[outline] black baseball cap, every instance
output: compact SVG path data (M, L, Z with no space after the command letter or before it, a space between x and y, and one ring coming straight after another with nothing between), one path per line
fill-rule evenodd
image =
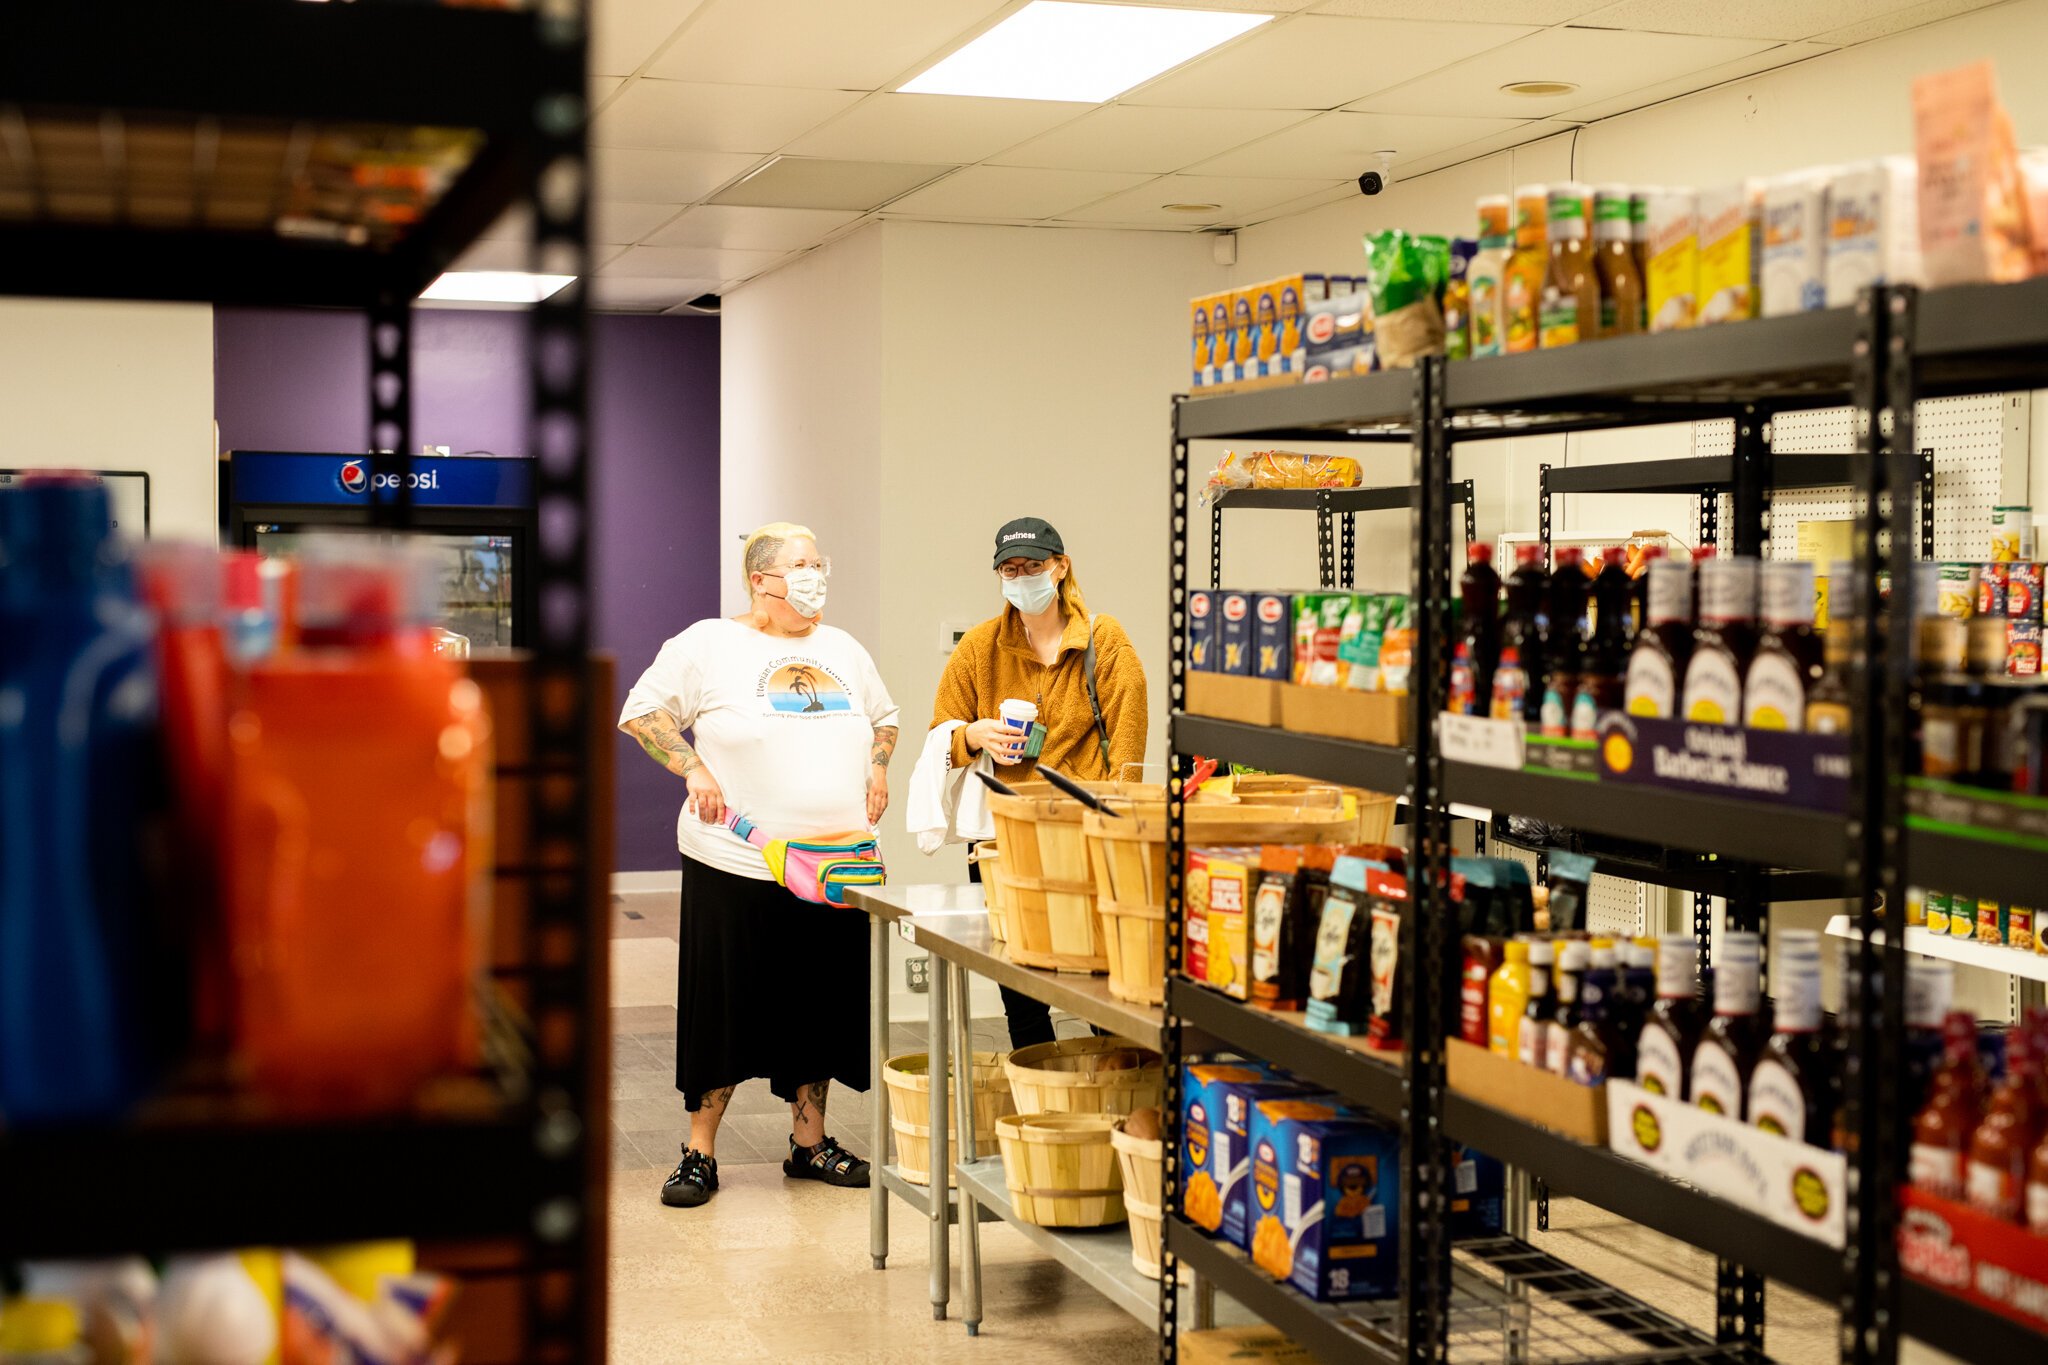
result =
M997 531L993 567L999 567L1009 559L1027 559L1040 560L1065 553L1062 539L1056 529L1042 519L1024 516L1006 523Z

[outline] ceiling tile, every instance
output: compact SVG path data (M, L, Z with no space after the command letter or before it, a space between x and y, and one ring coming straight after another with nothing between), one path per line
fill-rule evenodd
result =
M1245 221L1245 225L1287 218L1356 197L1359 193L1355 183L1345 182L1340 184L1323 188L1304 196L1273 205L1252 214ZM1332 264L1326 261L1325 266Z
M779 87L699 84L642 78L635 82L593 121L590 138L595 145L609 147L667 147L764 154L778 150L794 138L853 105L861 96L858 92L792 89Z
M528 243L524 240L480 239L465 250L449 268L458 271L525 271L531 268ZM590 248L592 267L597 269L620 254L623 248L593 244Z
M1352 107L1368 111L1451 116L1522 118L1545 117L1647 85L1705 71L1760 51L1769 44L1743 39L1710 38L1559 27L1542 31L1355 103ZM1572 82L1578 89L1551 98L1506 94L1499 88L1506 83L1537 80Z
M1093 106L1081 103L891 93L873 96L830 123L789 144L791 154L823 158L965 163L981 161L1089 111Z
M1480 139L1473 142L1430 155L1402 166L1396 177L1396 183L1560 134L1576 131L1578 124L1537 119Z
M995 164L1075 169L1172 172L1309 117L1299 110L1188 109L1117 104L1103 108L992 158Z
M1569 21L1598 8L1606 0L1324 0L1312 6L1314 13L1360 17L1428 20L1446 22L1517 23L1548 26Z
M868 211L955 168L944 165L830 160L782 156L714 196L713 203L739 206Z
M509 208L488 228L479 237L485 240L512 240L525 241L530 237L531 211L525 204L516 204Z
M1815 43L1785 43L1742 59L1561 112L1560 117L1577 122L1588 122L1626 112L1838 50L1834 47Z
M1873 19L1868 19L1812 35L1815 41L1838 45L1848 45L1872 40L1986 7L2000 0L1924 0Z
M1331 109L1532 32L1527 26L1425 23L1307 15L1271 24L1124 97L1124 103L1209 108L1266 108Z
M595 167L594 193L598 198L660 203L688 203L701 199L712 190L755 165L761 158L752 155L716 152L645 149L596 148L593 152Z
M659 312L704 294L717 292L721 282L715 279L610 277L600 276L591 282L593 307L606 311Z
M885 86L1005 7L1001 0L721 0L712 0L680 41L649 69L649 74L673 79L759 85L871 90Z
M747 278L781 259L786 252L684 247L635 246L627 249L599 271L600 276L674 279L713 278L723 280Z
M787 251L812 246L829 234L864 216L858 211L846 211L705 205L697 207L646 240L649 246L685 246Z
M1914 7L1913 0L1719 0L1710 6L1694 0L1621 0L1577 19L1582 26L1722 37L1743 37L1793 41L1854 24L1872 22Z
M590 68L595 75L632 76L699 6L703 0L593 0L591 17Z
M1152 177L1139 173L988 166L971 166L896 201L886 211L952 219L1036 220L1056 216L1144 182Z
M683 205L675 203L650 203L600 198L591 203L591 241L611 245L627 245L638 243L682 211Z
M593 76L588 79L587 92L587 103L593 111L601 106L625 84L625 79L621 77L603 76Z
M1268 208L1336 187L1340 182L1323 179L1256 178L1171 175L1160 177L1125 193L1061 216L1068 221L1127 226L1195 228L1217 224L1236 224L1249 221ZM1196 215L1166 211L1162 206L1171 203L1214 203L1219 207L1210 214Z
M1189 168L1193 174L1315 178L1355 178L1364 170L1378 168L1373 153L1384 148L1396 151L1395 166L1505 130L1519 121L1337 112L1328 113Z

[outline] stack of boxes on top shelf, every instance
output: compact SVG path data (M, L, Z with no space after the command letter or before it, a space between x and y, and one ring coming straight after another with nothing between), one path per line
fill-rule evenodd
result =
M1191 389L1204 394L1328 379L1373 371L1372 316L1362 277L1315 273L1298 273L1240 289L1199 297L1191 301Z

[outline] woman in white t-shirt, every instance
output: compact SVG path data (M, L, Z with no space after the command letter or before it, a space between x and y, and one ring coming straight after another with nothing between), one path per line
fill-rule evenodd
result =
M701 1206L718 1187L715 1153L719 1124L738 1083L761 1076L790 1107L793 1126L785 1175L865 1188L870 1168L823 1131L830 1080L865 1091L869 1082L867 921L860 910L806 902L776 883L760 849L727 828L728 809L743 815L771 839L847 833L872 827L887 806L886 768L898 737L897 711L867 651L843 630L820 624L830 570L809 529L777 522L748 536L742 559L750 606L739 617L700 621L667 641L626 698L619 723L653 759L686 781L688 795L677 823L682 872L676 1083L690 1113L690 1141L661 1191L665 1205Z

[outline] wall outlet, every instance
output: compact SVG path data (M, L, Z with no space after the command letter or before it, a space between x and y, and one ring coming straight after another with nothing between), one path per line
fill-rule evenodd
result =
M928 955L906 959L904 963L907 988L914 994L928 993L930 982L930 960Z

